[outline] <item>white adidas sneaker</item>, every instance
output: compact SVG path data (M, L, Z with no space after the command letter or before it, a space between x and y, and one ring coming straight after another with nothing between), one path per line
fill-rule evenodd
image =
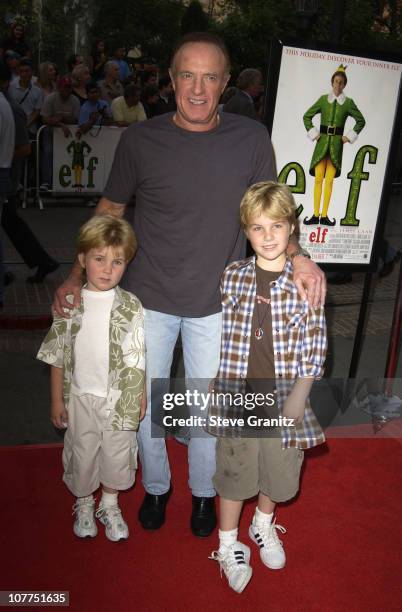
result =
M214 551L209 558L219 562L221 575L223 571L229 583L229 586L238 593L241 593L246 587L252 576L252 569L249 564L250 556L250 551L249 547L237 541L229 547L226 547L224 552Z
M277 532L286 533L286 530L283 526L276 524L275 519L274 521L261 527L252 522L249 528L249 535L252 541L256 543L260 550L260 557L263 563L270 569L280 569L284 567L286 563L286 556L283 547L282 542L278 537Z

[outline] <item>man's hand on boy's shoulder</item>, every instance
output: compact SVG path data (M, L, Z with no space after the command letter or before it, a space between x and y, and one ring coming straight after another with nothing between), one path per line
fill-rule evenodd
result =
M306 257L301 256L297 256L292 259L293 267L293 277L298 293L303 301L307 301L311 307L316 308L325 305L326 289L326 279L325 274L313 261Z
M81 291L83 283L82 280L82 274L78 275L72 273L60 287L56 290L52 307L52 312L53 312L64 318L69 318L71 310L79 307L81 299ZM73 299L67 299L69 296L73 296Z

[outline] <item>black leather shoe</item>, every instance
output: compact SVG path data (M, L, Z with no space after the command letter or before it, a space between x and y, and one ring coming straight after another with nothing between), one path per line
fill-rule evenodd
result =
M155 495L148 493L146 493L140 508L138 516L140 522L143 528L151 530L154 529L158 529L165 523L165 514L167 502L172 492L172 487L165 493L160 495Z
M303 222L304 224L309 225L318 225L320 219L318 216L312 215L310 218L306 217Z
M215 497L199 497L192 495L192 502L191 529L194 535L200 537L206 537L210 535L216 526L217 520L215 506Z
M321 216L320 219L320 224L322 225L331 226L335 226L336 222L336 220L335 219L331 220L326 216Z

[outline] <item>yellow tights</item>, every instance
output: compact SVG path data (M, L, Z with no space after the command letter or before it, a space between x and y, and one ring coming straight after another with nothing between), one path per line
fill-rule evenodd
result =
M75 180L75 184L77 185L81 185L82 177L82 168L80 165L76 165L74 166Z
M336 169L329 157L328 157L321 160L315 167L314 201L314 214L317 218L320 213L320 206L323 182L325 177L324 194L322 216L326 218L332 193L333 181L336 173Z

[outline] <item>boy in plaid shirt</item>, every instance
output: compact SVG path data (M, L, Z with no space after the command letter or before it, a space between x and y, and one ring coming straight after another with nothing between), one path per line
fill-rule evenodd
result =
M262 419L263 427L252 432L255 419L245 416L244 423L248 429L237 426L217 428L217 469L213 483L220 498L219 550L213 553L211 558L218 561L231 587L237 592L242 592L252 576L249 547L238 541L238 523L244 500L258 494L258 503L249 530L250 539L259 547L261 560L271 570L285 567L286 557L276 531L287 532L273 517L276 503L290 500L298 492L300 471L303 460L303 450L324 442L324 435L307 400L314 379L322 376L327 344L324 308L313 309L299 298L292 276L292 262L285 256L289 239L296 225L294 200L287 186L271 182L259 182L248 189L240 205L241 223L255 253L254 257L232 263L224 272L221 285L222 295L223 325L220 366L216 383L230 381L254 393L271 390L277 414L276 421ZM227 417L227 406L220 408L218 403L217 413ZM271 418L275 414L270 406ZM278 426L266 426L267 422Z

